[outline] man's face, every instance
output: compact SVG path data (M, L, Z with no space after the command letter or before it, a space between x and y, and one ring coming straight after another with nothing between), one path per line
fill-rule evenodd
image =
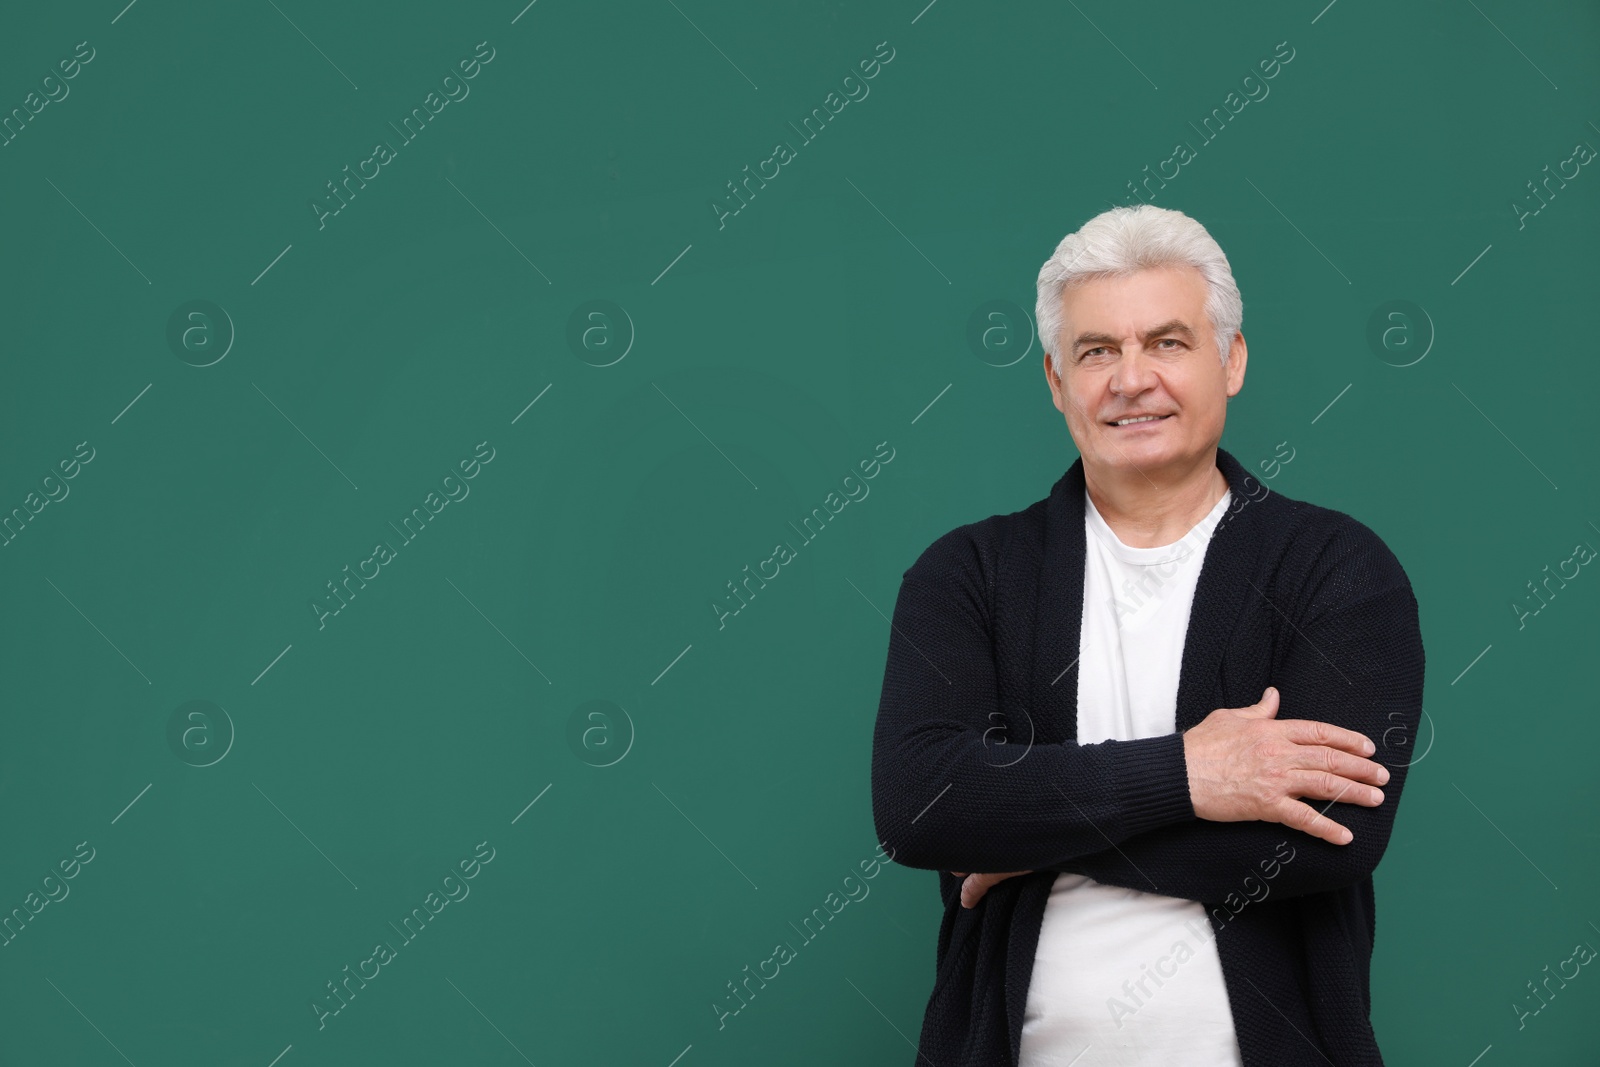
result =
M1057 380L1049 353L1043 361L1056 408L1062 412L1086 467L1100 471L1129 473L1168 467L1180 471L1202 460L1221 440L1228 399L1242 388L1246 358L1243 334L1235 333L1228 367L1223 367L1211 323L1203 311L1208 289L1200 272L1188 266L1145 269L1127 277L1099 279L1065 290L1062 301L1061 377ZM1142 413L1165 417L1120 427L1113 421Z

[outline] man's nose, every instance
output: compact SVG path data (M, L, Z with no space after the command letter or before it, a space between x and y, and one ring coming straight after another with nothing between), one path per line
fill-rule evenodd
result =
M1124 347L1115 366L1111 383L1114 392L1126 396L1132 396L1147 389L1154 382L1154 367L1152 359L1141 346L1136 344Z

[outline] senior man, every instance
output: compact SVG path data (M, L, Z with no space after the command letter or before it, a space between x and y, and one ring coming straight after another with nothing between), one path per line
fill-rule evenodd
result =
M1143 205L1106 211L1063 239L1039 273L1037 314L1049 389L1080 455L1042 501L943 534L904 573L894 612L872 754L872 805L878 833L901 865L938 871L944 914L916 1063L952 1067L1382 1065L1370 1018L1369 972L1375 925L1372 873L1386 849L1421 712L1425 660L1415 599L1403 568L1378 535L1349 515L1271 492L1220 446L1228 399L1241 391L1247 363L1241 300L1225 254L1200 223L1179 212Z

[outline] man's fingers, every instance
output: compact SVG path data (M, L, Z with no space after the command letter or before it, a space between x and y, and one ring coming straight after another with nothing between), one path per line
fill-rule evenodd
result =
M1257 718L1274 718L1279 710L1279 698L1278 691L1273 687L1269 686L1264 691L1261 699L1255 704L1236 710L1250 717Z
M1286 737L1295 743L1303 745L1321 745L1340 749L1363 757L1375 753L1375 746L1367 736L1358 732L1316 720L1283 719L1279 720L1286 729Z
M974 908L992 886L1009 878L1030 873L1031 870L1005 873L975 873L965 876L960 892L962 906L969 909Z
M1318 809L1291 798L1284 798L1277 807L1278 821L1284 825L1301 830L1311 835L1338 845L1348 844L1353 838L1353 834L1345 827L1322 815Z
M1352 780L1320 770L1297 770L1289 772L1288 778L1292 785L1288 795L1292 797L1307 797L1333 802L1342 802L1374 807L1380 805L1386 797L1383 791L1357 780Z
M1387 784L1391 776L1389 770L1380 763L1330 747L1322 746L1301 746L1302 768L1329 772L1337 776L1369 785L1381 786Z

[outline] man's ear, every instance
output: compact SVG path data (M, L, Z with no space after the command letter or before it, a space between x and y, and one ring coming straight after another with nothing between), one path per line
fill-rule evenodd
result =
M1242 391L1243 382L1247 368L1248 355L1247 346L1242 331L1236 333L1234 340L1230 342L1229 362L1226 371L1230 379L1237 376L1238 384L1228 395L1230 398Z
M1056 370L1052 353L1044 353L1043 364L1047 383L1053 394L1060 390L1064 390L1064 382Z
M1065 415L1065 384L1055 371L1051 353L1045 353L1043 360L1044 370L1053 406Z

